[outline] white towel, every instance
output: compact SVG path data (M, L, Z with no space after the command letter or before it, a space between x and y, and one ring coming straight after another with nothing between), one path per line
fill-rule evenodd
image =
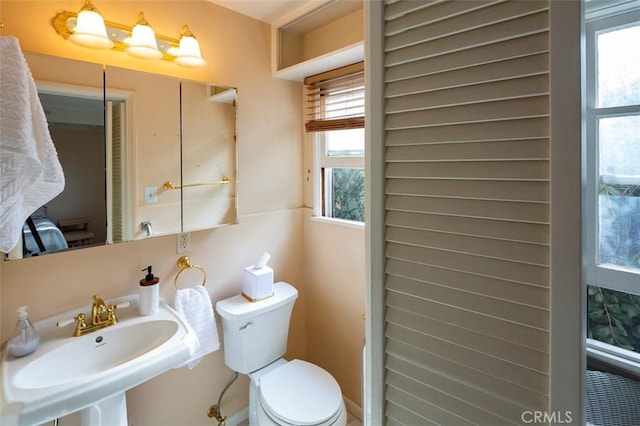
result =
M53 142L49 133L47 121L37 93L37 88L16 37L8 36L0 37L0 226L0 251L7 252L14 248L21 235L23 224L30 214L62 192L65 183L64 176Z
M191 369L200 362L202 357L207 354L219 349L220 345L212 306L211 299L207 291L201 284L191 288L179 289L176 294L174 304L176 310L191 326L195 332L199 342L199 346L187 364L189 369Z

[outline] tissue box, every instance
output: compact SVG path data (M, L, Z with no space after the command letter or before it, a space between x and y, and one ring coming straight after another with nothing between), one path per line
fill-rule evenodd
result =
M256 270L253 265L248 267L244 268L243 283L242 293L244 297L253 302L255 302L269 297L273 295L273 269L267 266L257 269Z

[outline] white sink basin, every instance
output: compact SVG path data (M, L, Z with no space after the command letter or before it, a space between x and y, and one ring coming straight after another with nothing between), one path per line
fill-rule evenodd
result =
M118 304L129 301L130 306L116 310L118 324L73 338L74 323L60 329L55 323L75 316L80 312L90 313L90 303L86 306L50 317L34 324L40 335L40 346L33 354L16 359L5 350L2 359L2 384L3 396L0 411L0 424L30 425L43 423L91 406L97 402L121 393L170 369L179 367L189 360L197 345L197 339L193 331L174 310L162 302L157 314L144 317L138 315L137 294L107 301L107 304Z
M132 322L123 326L104 329L91 338L76 338L50 351L44 356L38 357L15 372L13 383L16 388L35 389L60 385L104 372L141 356L168 341L178 331L178 326L174 321L162 320L156 321Z

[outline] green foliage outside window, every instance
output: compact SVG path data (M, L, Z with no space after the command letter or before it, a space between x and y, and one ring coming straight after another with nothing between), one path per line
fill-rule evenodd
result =
M587 325L588 337L629 350L640 352L640 296L594 286L587 286Z
M353 168L333 168L333 182L333 217L349 220L364 222L364 170Z

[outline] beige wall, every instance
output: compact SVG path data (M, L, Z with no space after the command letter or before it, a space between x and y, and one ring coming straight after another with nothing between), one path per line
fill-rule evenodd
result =
M91 128L73 129L57 128L50 131L56 147L61 163L76 179L66 179L66 191L47 204L46 214L55 224L60 220L82 217L89 217L88 230L94 233L94 241L104 243L106 236L104 224L106 220L106 207L104 193L93 189L105 186L104 166L104 128ZM70 188L72 184L74 188Z
M302 58L306 60L326 54L363 41L364 31L364 9L360 9L319 28L309 32L303 36L303 49Z
M149 2L101 1L96 5L107 19L123 22L133 21L140 9L158 33L176 36L182 23L187 23L198 38L208 64L204 69L189 70L167 63L136 60L119 53L83 49L65 41L54 32L49 20L60 10L78 10L81 1L2 1L0 5L1 19L5 26L1 35L17 35L23 50L183 77L238 87L239 200L240 224L192 233L191 260L205 268L209 278L207 287L214 301L239 293L242 267L251 264L265 251L271 251L276 280L286 280L298 287L300 295L294 311L288 357L306 358L306 299L303 270L302 147L301 141L300 84L271 78L269 62L269 26L206 2ZM0 312L1 316L0 341L6 341L12 331L17 306L28 304L34 320L63 310L88 304L93 293L108 298L136 292L143 267L150 264L161 278L161 296L171 303L173 294L173 280L178 270L175 237L167 236L152 239L1 263ZM131 423L138 425L210 425L212 420L206 417L207 408L215 402L232 373L225 365L220 351L208 357L193 370L183 369L172 371L128 392L128 403ZM225 415L232 415L248 405L247 381L243 379L225 395L222 408Z
M307 304L307 345L309 361L321 366L330 372L340 382L344 396L357 405L361 405L361 367L362 345L365 334L365 270L364 266L365 252L365 240L364 229L341 226L311 219L311 209L305 209L305 268Z
M308 357L310 361L326 369L337 379L346 398L357 406L361 406L362 343L365 336L365 322L364 318L366 297L365 284L365 233L363 228L356 228L312 219L314 174L313 169L313 141L309 134L304 135L304 204L307 208L304 215L305 279L308 300L307 309L307 327ZM343 26L337 30L334 25L328 25L311 34L309 41L311 49L319 49L320 40L326 40L329 45L336 46L334 35L339 34L354 42L363 38L362 32L354 31L362 28L363 14L361 10L349 15L335 24Z

